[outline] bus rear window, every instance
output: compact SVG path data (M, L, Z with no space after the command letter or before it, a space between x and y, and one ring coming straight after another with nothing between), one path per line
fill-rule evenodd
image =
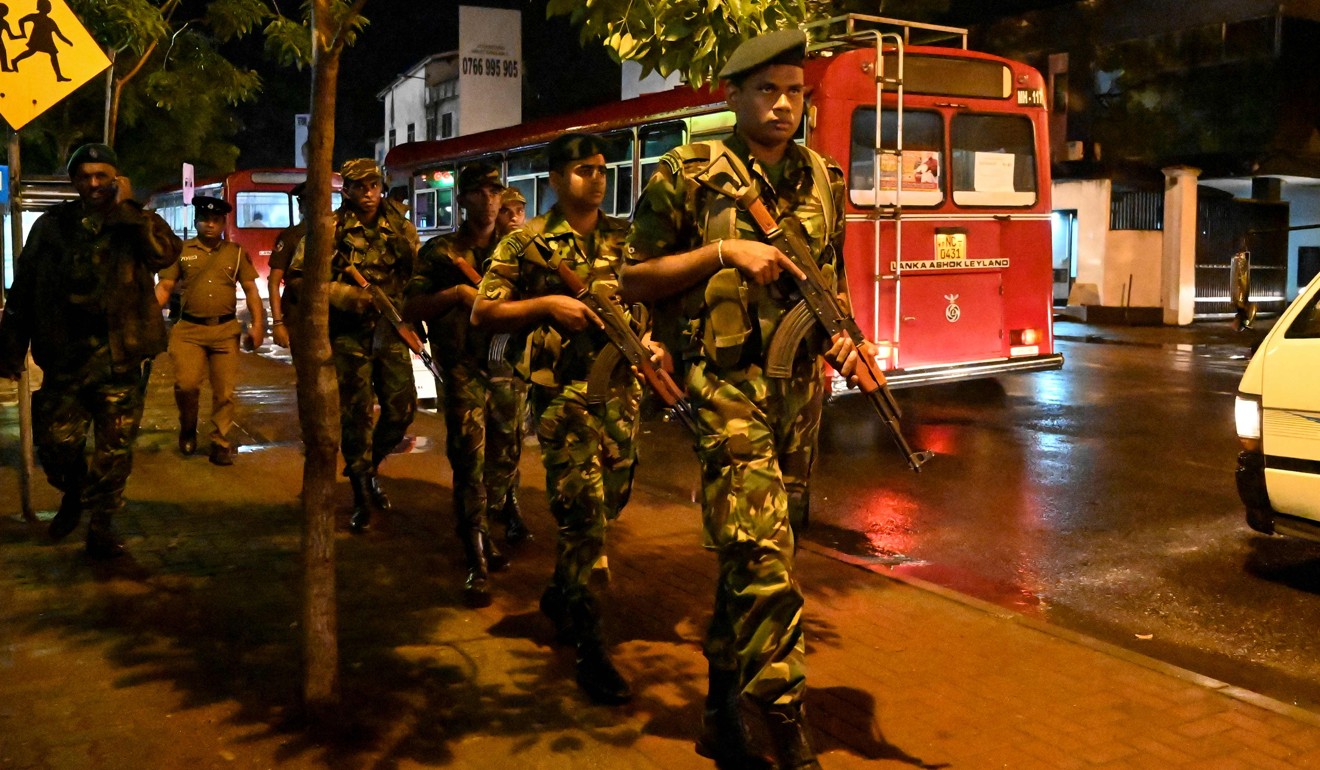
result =
M292 207L289 194L282 192L237 192L236 197L236 222L238 228L271 229L281 229L289 227Z
M902 204L906 206L936 206L944 200L943 121L937 112L908 110L903 115ZM881 168L878 197L874 172L876 157L876 111L873 106L855 109L852 120L851 145L848 180L850 200L855 205L863 207L894 205L897 199L899 158L891 154L879 154ZM892 149L897 145L897 115L892 109L882 112L880 147Z
M953 199L956 204L964 206L1021 207L1033 205L1037 199L1037 177L1032 124L1025 116L960 114L953 117L951 128Z

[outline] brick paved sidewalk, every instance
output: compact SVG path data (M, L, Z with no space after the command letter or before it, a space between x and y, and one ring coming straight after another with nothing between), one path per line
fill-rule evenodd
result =
M692 750L706 680L700 642L711 604L715 560L698 548L698 512L684 486L696 467L643 466L633 501L611 533L607 616L621 668L633 679L637 699L619 710L590 705L572 683L572 654L553 645L535 602L551 568L553 535L534 446L523 457L524 506L538 540L514 554L511 571L496 576L496 603L476 612L461 606L462 560L449 523L448 470L439 447L444 427L433 414L418 417L418 451L389 459L383 470L397 509L370 535L338 537L343 692L354 719L341 735L317 743L291 725L299 680L299 447L293 440L287 366L244 356L241 422L254 442L231 469L176 455L166 367L155 374L122 526L135 559L109 568L86 561L75 540L54 546L17 517L13 406L0 406L0 768L391 768L707 768ZM808 603L811 718L826 768L1320 768L1320 718L925 585L855 566L809 544L799 557ZM253 423L255 397L285 412ZM58 500L43 482L35 499L48 512ZM341 525L347 520L348 488L341 484ZM647 423L647 431L668 432L674 426Z

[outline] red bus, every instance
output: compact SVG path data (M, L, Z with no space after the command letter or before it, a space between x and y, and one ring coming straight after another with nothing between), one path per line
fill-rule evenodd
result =
M283 229L299 222L301 217L297 204L291 194L292 188L306 180L306 169L287 169L261 168L233 172L222 177L201 180L194 186L194 195L221 198L234 208L227 218L223 237L244 247L251 257L261 277L257 284L265 298L268 262L278 235ZM159 191L151 196L147 205L165 219L180 237L187 238L196 235L192 207L184 205L181 185ZM333 184L332 209L339 206L341 181L336 173Z
M808 145L841 163L847 178L845 264L857 321L881 351L879 359L896 387L1060 368L1064 357L1054 351L1048 129L1042 76L1024 64L966 49L966 30L849 14L810 26L813 56L805 64L809 96L800 136ZM628 217L643 185L666 150L682 143L725 136L734 124L720 91L685 87L516 126L447 140L409 143L391 149L385 163L392 184L406 178L415 223L425 236L456 227L453 182L458 166L479 159L501 166L509 183L525 193L530 211L542 214L554 202L542 149L556 135L569 130L599 133L613 141L606 212ZM921 35L952 37L955 46L908 44Z

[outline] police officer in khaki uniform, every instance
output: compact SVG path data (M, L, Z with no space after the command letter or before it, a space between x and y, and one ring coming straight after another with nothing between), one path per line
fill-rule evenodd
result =
M236 284L241 285L252 320L252 345L259 346L265 341L263 305L256 286L257 272L244 248L221 238L231 206L223 200L199 195L193 199L197 237L186 240L178 263L161 272L156 296L163 308L176 283L181 281L181 315L172 332L169 347L176 378L174 393L180 416L179 451L188 456L196 451L196 434L201 384L209 379L212 395L212 430L209 460L215 465L232 466L235 448L229 433L233 423L233 396L242 328L236 316Z

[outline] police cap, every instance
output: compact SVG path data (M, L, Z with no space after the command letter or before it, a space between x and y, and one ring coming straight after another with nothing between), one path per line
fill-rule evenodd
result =
M194 207L196 216L211 215L226 215L232 211L232 206L222 199L208 196L194 196L192 204Z
M527 201L522 192L517 187L506 187L501 196L501 206L506 206L517 203L525 205Z
M78 166L84 163L102 163L117 167L118 161L116 153L109 146L99 143L89 143L81 146L72 153L67 164L67 172L71 178L74 174Z
M608 146L604 140L596 135L583 133L565 133L554 140L547 146L547 155L549 170L559 170L567 163L591 157L598 154L606 154Z
M739 81L749 76L761 68L773 64L786 64L800 66L806 55L807 37L801 29L793 28L759 35L743 42L733 53L719 74L720 79Z
M490 164L484 163L473 163L465 166L460 170L457 181L457 191L461 194L487 186L491 186L501 191L506 188L501 179L499 170Z
M345 161L340 170L341 176L344 182L355 182L374 178L383 179L383 175L378 164L372 158L358 158Z

